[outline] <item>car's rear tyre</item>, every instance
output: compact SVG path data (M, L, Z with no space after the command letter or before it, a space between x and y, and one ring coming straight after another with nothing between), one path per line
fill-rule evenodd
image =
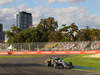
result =
M72 62L69 62L68 65L68 69L70 69L74 68Z

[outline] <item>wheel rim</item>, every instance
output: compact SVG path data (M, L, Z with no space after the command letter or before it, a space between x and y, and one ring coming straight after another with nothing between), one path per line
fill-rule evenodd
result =
M48 67L48 63L46 63L47 68Z
M56 64L54 64L54 68L56 68Z

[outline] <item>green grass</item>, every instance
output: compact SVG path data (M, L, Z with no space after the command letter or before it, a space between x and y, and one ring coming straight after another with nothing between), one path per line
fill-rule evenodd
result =
M87 68L90 68L88 67L93 68L98 68L96 69L89 69L89 70L97 72L100 72L100 58L96 58L86 57L83 56L87 56L91 54L81 54L83 55L78 55L67 58L64 59L65 62L71 62L76 65L79 65L81 70L82 65L84 67L85 66ZM87 70L87 69L86 69L86 70Z
M43 57L43 55L0 55L0 58L12 58L25 57Z

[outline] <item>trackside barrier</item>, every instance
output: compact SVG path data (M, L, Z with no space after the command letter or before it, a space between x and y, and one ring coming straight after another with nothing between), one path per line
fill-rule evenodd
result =
M0 52L0 55L8 55L8 52Z
M28 55L33 54L31 55L40 54L97 54L95 53L99 54L100 52L100 50L97 50L93 51L31 51L19 52L11 52L11 55Z
M100 52L100 50L95 50L91 51L24 51L16 52L18 51L14 52L0 52L0 55L30 55L43 54L99 54Z

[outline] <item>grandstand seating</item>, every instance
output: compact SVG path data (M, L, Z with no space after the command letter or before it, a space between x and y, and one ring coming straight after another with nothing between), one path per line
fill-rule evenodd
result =
M77 44L72 50L76 51L79 50L85 50L85 47L89 44L89 40L88 42L77 42Z
M52 50L52 51L56 51L54 50L59 51L64 51L69 50L75 46L77 44L73 42L68 42L70 43L66 42L68 43L64 42L64 43L60 43L55 46Z
M100 50L100 41L85 41L81 42L54 42L40 43L32 43L28 44L30 43L26 43L12 44L8 44L10 43L6 44L8 43L4 44L0 43L0 52L15 51L76 51L91 50ZM13 50L8 50L8 47L11 45L13 45Z
M46 43L45 47L44 45L43 48L39 49L42 51L49 51L50 50L58 44L59 43L55 43L49 42L51 43Z
M91 49L94 50L100 50L100 41L96 41L91 45Z

